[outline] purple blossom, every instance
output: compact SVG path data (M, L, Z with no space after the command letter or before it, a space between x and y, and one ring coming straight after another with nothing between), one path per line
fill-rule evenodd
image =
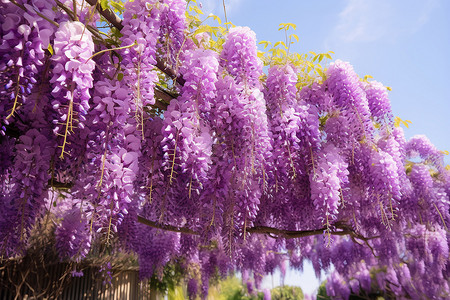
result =
M55 112L54 126L54 132L60 139L59 145L60 149L59 155L62 159L66 154L77 156L79 149L79 138L72 135L75 131L74 128L77 127L82 130L86 120L86 116L90 106L89 102L90 96L89 89L93 87L93 80L92 73L95 67L94 61L90 60L94 49L91 33L85 29L85 25L79 22L63 22L56 33L53 47L54 51L52 58L54 64L53 75L50 81L53 85L52 95L53 99L51 103Z
M28 235L29 230L42 210L45 202L45 193L44 188L50 178L48 171L53 153L52 144L47 138L36 129L30 129L25 134L20 137L15 146L15 157L9 173L10 177L7 181L8 189L2 191L0 198L3 204L0 213L0 248L9 255L16 252L23 252L23 247L24 237Z
M175 70L178 69L179 63L179 59L183 57L182 49L185 42L184 32L186 27L185 13L186 5L186 0L164 0L162 6L161 18L160 43L157 45L163 54L163 58L168 66Z
M271 293L269 289L267 288L263 290L263 300L271 300Z
M161 144L164 152L163 171L165 175L166 184L165 188L168 192L177 191L171 196L163 195L163 199L167 199L174 208L184 202L184 206L194 215L199 212L193 198L199 195L207 180L207 175L210 170L213 140L209 122L207 122L207 118L210 113L214 97L215 99L218 64L217 58L212 51L199 49L186 54L185 64L180 68L186 82L181 90L181 95L176 99L172 100L164 115L162 130L163 137Z
M352 126L348 128L354 139L359 142L365 139L371 139L373 132L373 127L371 119L370 121L371 113L369 107L367 98L359 80L351 65L348 63L338 60L331 64L326 73L327 77L326 84L334 100L334 103L341 114L343 114L350 122Z
M252 87L259 86L259 77L262 73L262 64L257 56L256 39L255 33L247 27L232 27L226 37L226 40L223 46L223 49L220 55L220 61L221 65L230 75L234 77L237 83L245 86Z
M14 119L15 115L23 106L28 107L35 107L35 102L28 99L33 90L38 82L38 78L43 71L45 59L45 51L49 44L49 40L55 31L55 27L35 12L41 12L45 14L49 20L54 19L54 14L51 10L52 6L48 1L40 1L33 1L33 6L23 3L25 8L27 8L27 12L23 11L21 8L10 2L4 2L0 4L1 13L0 18L1 27L0 34L2 38L0 46L0 84L5 87L0 91L0 120L1 124L8 124Z
M137 43L134 47L124 49L122 54L123 58L123 69L124 75L122 81L123 86L129 95L130 107L135 114L136 122L142 136L144 132L143 124L145 119L144 108L155 103L154 94L155 83L159 80L157 74L153 69L156 64L156 46L161 24L161 11L159 6L159 2L154 0L150 1L138 0L140 1L128 1L125 5L124 17L121 42L123 46L130 46Z
M310 175L311 193L311 197L323 223L328 229L332 221L336 220L339 206L342 204L341 197L342 190L348 182L348 176L349 172L347 169L348 165L339 154L337 149L331 143L323 149L315 160L315 166Z
M337 298L348 299L350 295L350 288L345 284L344 280L337 272L333 272L331 276L327 282L326 287L327 295L333 298Z
M393 116L389 99L386 87L381 83L376 81L372 81L365 85L365 90L371 114L375 121L384 125L388 125L391 129L393 126Z
M180 254L180 234L172 232L165 232L151 228L145 225L139 224L138 229L138 234L143 238L135 242L134 249L139 256L139 273L141 279L147 279L154 275L161 277L162 275L163 267L174 257Z
M197 295L199 291L198 290L198 283L197 279L193 278L190 278L188 281L187 285L187 289L189 297L189 299L196 299Z
M80 208L74 207L73 209L69 210L62 215L62 221L57 227L55 231L56 244L55 245L60 257L62 260L69 259L79 262L88 254L91 244L91 233L89 230L89 222L81 213Z
M409 158L413 158L419 156L424 162L428 162L435 166L439 172L443 173L444 171L443 153L438 150L429 140L428 138L422 135L416 135L409 140L405 146L406 156Z

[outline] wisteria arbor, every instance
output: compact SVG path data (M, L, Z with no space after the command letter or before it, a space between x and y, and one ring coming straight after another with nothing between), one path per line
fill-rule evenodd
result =
M116 251L133 251L138 254L142 279L161 274L165 265L174 261L181 262L191 295L207 294L209 278L238 270L252 275L257 287L263 275L272 272L287 258L293 267L301 268L304 260L310 260L317 272L335 266L326 286L330 296L346 298L352 293L370 289L371 280L391 295L413 299L449 297L449 214L450 176L443 163L443 155L422 135L406 142L401 128L394 122L386 88L379 82L360 79L350 64L337 60L325 68L315 63L330 54L312 56L289 53L289 46L295 35L264 54L257 51L255 34L247 27L207 26L199 20L199 8L188 5L182 0L138 0L126 3L120 19L108 6L109 1L94 1L0 0L0 83L0 163L0 250L3 260L26 254L32 228L53 215L55 246L62 260L82 261L95 244L101 244ZM286 32L293 24L282 24ZM122 9L114 2L115 11Z

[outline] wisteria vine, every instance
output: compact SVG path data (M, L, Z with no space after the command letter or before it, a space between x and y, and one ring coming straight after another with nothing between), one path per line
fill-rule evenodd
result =
M328 296L346 298L351 294L369 293L373 289L390 296L418 299L450 297L449 235L450 217L450 173L444 166L443 155L425 136L417 136L406 142L402 129L395 124L386 89L380 82L360 79L349 63L336 60L318 75L287 59L268 61L266 75L258 52L255 33L248 27L224 28L220 35L196 31L199 25L185 15L186 2L182 0L129 1L125 5L121 20L110 10L93 1L54 1L2 0L0 4L0 123L0 259L9 259L26 253L29 239L37 225L52 217L55 248L62 260L83 261L98 243L116 251L131 250L138 254L142 279L162 276L165 265L178 262L184 270L190 296L207 295L210 277L241 270L249 291L260 287L262 276L284 267L288 258L292 267L301 268L304 260L311 260L316 272L334 267L326 287ZM96 27L102 22L112 28L108 34Z

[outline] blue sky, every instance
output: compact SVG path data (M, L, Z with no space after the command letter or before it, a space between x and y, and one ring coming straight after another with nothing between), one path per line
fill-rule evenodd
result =
M290 50L301 53L334 51L333 58L351 62L359 76L369 75L394 90L389 94L395 116L413 121L409 129L404 129L407 138L417 134L424 134L441 150L450 150L450 137L447 132L450 128L450 78L448 74L450 69L450 1L444 0L335 0L312 1L225 0L228 20L236 25L249 27L256 32L258 41L267 40L273 43L284 39L284 35L278 29L278 24L290 22L297 25L296 33L301 40ZM222 0L197 0L202 3L205 13L211 12L224 19ZM450 159L446 155L446 163L450 164Z
M334 51L333 59L339 59L350 62L360 76L369 75L393 89L390 95L394 115L413 121L409 129L404 129L407 139L417 134L424 134L441 150L450 150L450 78L450 16L450 0L333 0L313 1L225 0L228 20L236 25L249 27L256 32L258 41L267 40L273 43L284 39L282 32L278 31L278 24L290 22L297 25L296 33L301 40L291 50L301 53ZM284 283L299 285L307 292L311 292L319 286L309 264L302 275L290 270ZM224 19L222 0L197 0L203 3L204 13L213 13ZM272 278L267 278L265 285L272 288ZM276 286L279 281L279 275L275 275L273 281ZM449 155L445 157L446 163L450 163Z

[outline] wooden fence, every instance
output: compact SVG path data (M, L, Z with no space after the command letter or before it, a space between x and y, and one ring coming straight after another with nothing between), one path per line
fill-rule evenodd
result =
M88 268L83 270L84 275L81 277L74 277L67 271L71 268L66 264L56 264L43 269L41 267L37 272L30 266L30 271L22 270L19 272L10 268L3 268L0 272L0 300L27 299L52 299L75 300L81 299L120 300L150 299L150 285L146 282L139 281L138 271L132 270L121 271L113 270L111 285L103 283L103 280L98 269ZM154 300L156 295L152 295Z

